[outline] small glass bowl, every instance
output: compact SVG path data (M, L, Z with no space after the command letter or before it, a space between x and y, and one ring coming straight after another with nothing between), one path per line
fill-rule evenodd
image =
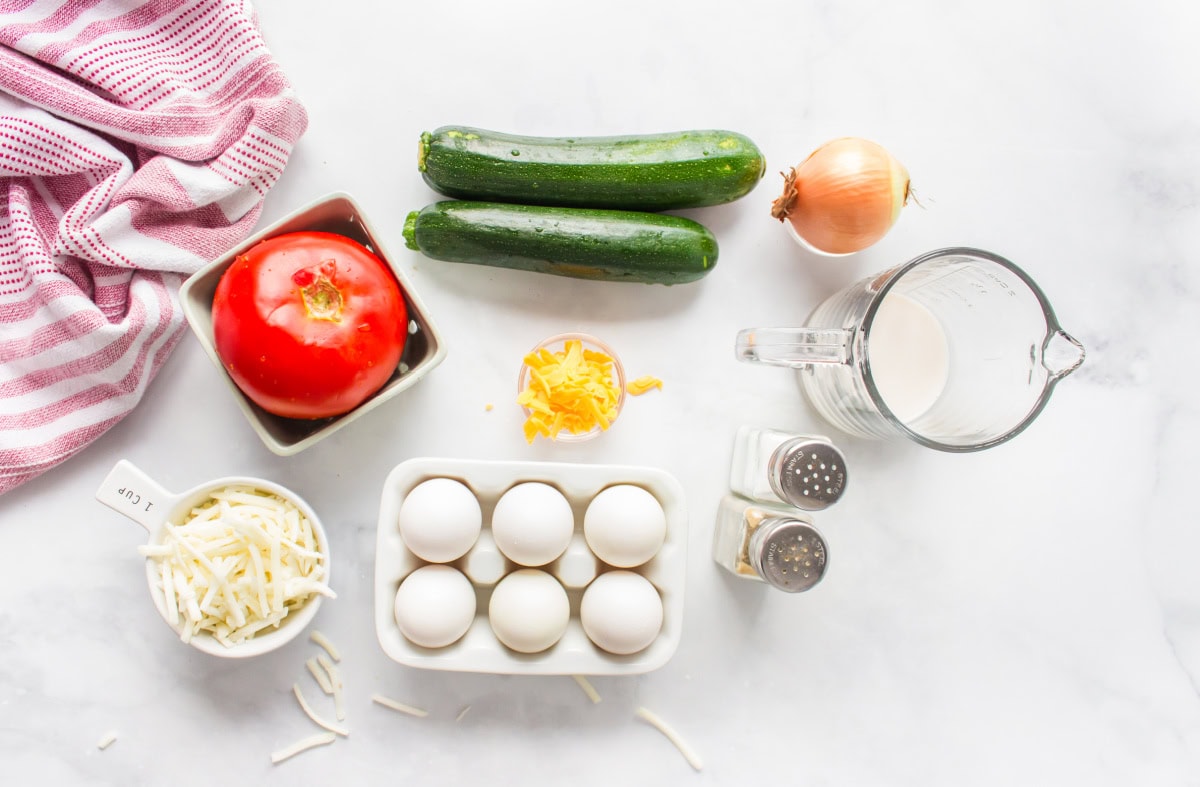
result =
M563 333L546 338L531 349L529 354L545 349L555 352L562 352L568 340L578 340L584 350L590 350L602 353L612 359L612 377L617 389L616 415L609 425L609 429L615 424L622 411L626 396L624 370L619 358L610 347L592 335L581 333ZM552 439L556 442L567 443L582 442L593 439L604 431L599 425L586 432L574 433L563 429ZM518 395L524 392L528 386L530 378L530 368L522 362L518 380ZM533 413L529 408L522 407L526 419Z

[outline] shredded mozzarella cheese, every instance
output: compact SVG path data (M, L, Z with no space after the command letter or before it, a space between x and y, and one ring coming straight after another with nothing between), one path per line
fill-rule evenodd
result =
M271 763L278 764L302 752L315 747L332 743L338 738L334 732L323 732L304 738L282 749L271 754Z
M334 645L320 630L315 630L310 633L310 640L325 650L331 659L335 662L341 662L341 657L339 651Z
M343 690L344 688L339 671L324 653L316 655L318 662L327 674L330 683L335 704L335 713L338 720L344 720L345 716L344 697Z
M309 672L325 694L330 695L333 693L333 687L326 672L320 667L316 658L309 658L306 662L306 666Z
M572 677L584 692L594 705L601 702L601 697L587 678L581 675L573 675Z
M679 751L694 770L698 771L702 770L702 762L693 749L664 721L651 711L643 707L639 707L635 712L636 716L642 719L654 727L668 739Z
M339 725L327 721L316 714L306 701L298 684L293 684L293 693L297 700L302 710L314 723L331 732L344 736L349 736L349 730Z
M100 750L104 750L117 740L118 734L114 731L109 731L98 741L97 746Z
M374 702L390 709L416 717L424 717L428 716L428 711L405 704L378 694L373 694L371 698Z
M159 562L158 585L164 596L168 622L179 630L184 642L205 631L230 648L269 628L276 627L315 594L336 597L324 580L328 569L310 522L290 500L246 486L230 486L213 493L209 500L192 510L182 524L167 523L162 543L139 547L140 554Z

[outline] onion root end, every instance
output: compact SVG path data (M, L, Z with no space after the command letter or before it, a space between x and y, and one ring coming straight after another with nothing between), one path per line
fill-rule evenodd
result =
M782 222L789 216L794 209L799 196L796 185L797 173L795 168L791 168L788 173L780 173L784 180L784 190L781 196L775 199L772 204L771 215Z

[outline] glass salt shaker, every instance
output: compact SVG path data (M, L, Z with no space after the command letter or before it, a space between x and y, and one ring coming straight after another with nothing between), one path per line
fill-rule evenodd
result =
M822 579L827 566L827 548L825 540L807 516L796 510L745 499L733 494L726 494L718 510L713 546L713 559L723 568L740 577L761 581L787 592L802 592L810 589Z
M810 511L824 509L838 500L845 489L847 478L845 458L826 437L797 435L778 430L742 426L735 438L730 480L731 490L751 500L773 503L783 503Z

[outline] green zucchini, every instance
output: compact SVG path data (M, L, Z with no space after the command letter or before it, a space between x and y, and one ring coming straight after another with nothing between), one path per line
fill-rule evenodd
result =
M700 207L732 202L750 192L765 173L765 159L755 144L743 135L723 130L703 130L635 136L552 138L520 136L466 127L445 127L421 134L418 167L428 185L439 193L453 198L548 205L654 211Z
M678 216L643 212L537 206L465 201L442 201L408 214L403 232L408 247L436 259L539 272L585 279L670 284L690 282L705 276L717 264L718 246L713 234L700 223Z

